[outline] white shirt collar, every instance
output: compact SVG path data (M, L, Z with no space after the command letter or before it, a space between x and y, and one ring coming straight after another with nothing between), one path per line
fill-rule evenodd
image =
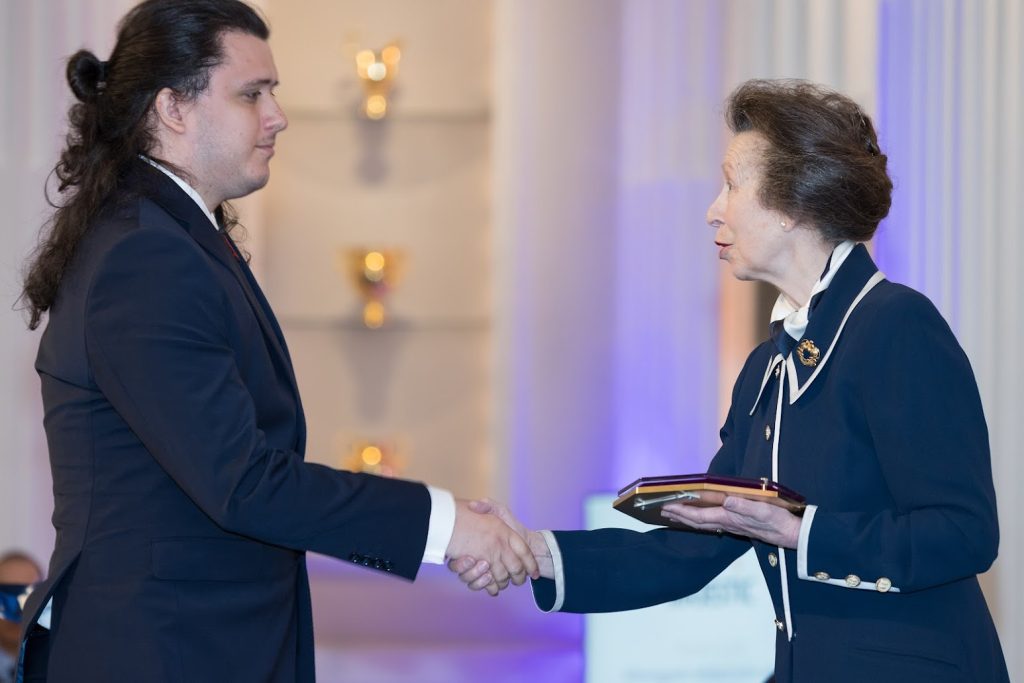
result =
M783 320L786 331L795 339L801 339L806 329L808 321L808 311L810 303L814 296L827 288L838 271L855 246L855 242L847 240L836 246L830 257L829 270L813 287L808 301L799 309L786 297L781 292L776 301L771 314L771 322Z
M215 216L207 207L198 192L184 180L162 165L147 156L140 155L140 158L161 171L177 184L189 197L193 199L198 206L209 219L215 229L219 231L220 229Z

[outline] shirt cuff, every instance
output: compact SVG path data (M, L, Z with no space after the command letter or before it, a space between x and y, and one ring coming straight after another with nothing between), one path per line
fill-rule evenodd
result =
M807 558L809 538L811 527L817 506L813 505L808 505L805 509L802 518L797 547L797 562L798 578L806 580L810 579L807 569L808 564Z
M545 611L553 612L557 612L561 610L564 604L565 594L565 583L563 563L559 547L553 532L546 530L539 531L546 543L552 559L556 593L554 602L549 610Z
M427 486L431 501L431 509L426 543L422 562L429 564L444 564L447 549L453 535L456 515L456 509L454 497L448 490Z

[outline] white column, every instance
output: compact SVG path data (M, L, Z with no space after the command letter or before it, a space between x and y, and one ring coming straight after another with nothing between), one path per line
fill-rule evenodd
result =
M496 441L498 456L494 490L504 494L528 524L577 529L582 525L581 492L607 489L606 473L615 449L615 334L619 76L620 8L619 0L498 0L495 10L496 53L494 127L495 295Z
M1024 439L1024 423L1020 418L1024 365L1018 348L1024 336L1024 306L1020 265L1024 260L1024 245L1019 224L1024 211L1024 178L1021 85L1024 81L1024 14L1017 0L981 0L977 2L884 0L882 22L882 143L890 157L896 187L892 212L876 242L879 261L889 276L923 291L936 303L960 339L974 367L988 418L1001 531L1000 555L993 570L982 580L996 619L1012 679L1024 678L1024 598L1017 585L1024 570L1024 506L1019 493L1024 477L1019 450Z
M0 430L4 445L0 457L0 552L11 547L24 548L45 563L52 547L53 533L50 523L52 496L45 440L43 436L39 383L33 367L39 332L28 333L23 314L11 308L21 291L22 267L49 212L42 192L45 179L57 160L62 145L66 112L71 96L64 76L65 58L81 47L88 47L104 60L113 44L115 22L133 2L126 0L7 0L0 4L0 88L4 100L0 112L0 201L5 213L5 228L0 233Z
M660 0L624 4L621 55L621 90L618 127L621 150L619 161L616 291L616 448L611 470L613 489L642 476L703 471L718 448L718 280L719 264L712 229L705 224L706 209L717 193L720 182L722 116L720 97L723 61L720 38L726 28L723 4L704 0Z

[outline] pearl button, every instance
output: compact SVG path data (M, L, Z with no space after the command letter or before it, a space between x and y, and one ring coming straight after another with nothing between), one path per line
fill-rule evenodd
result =
M880 577L876 582L876 590L879 592L884 593L888 592L891 588L892 584L890 579L886 577Z
M769 553L767 558L769 565L773 568L777 566L778 562L778 556L774 553Z
M851 574L846 577L845 581L847 586L854 588L860 585L861 581L857 575Z
M830 575L825 572L818 572L814 574L814 578L820 581L827 581L830 579Z

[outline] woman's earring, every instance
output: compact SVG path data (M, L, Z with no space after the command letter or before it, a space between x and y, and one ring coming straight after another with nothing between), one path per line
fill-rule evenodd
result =
M785 221L780 221L780 226L783 228L785 228L787 224L786 223Z

